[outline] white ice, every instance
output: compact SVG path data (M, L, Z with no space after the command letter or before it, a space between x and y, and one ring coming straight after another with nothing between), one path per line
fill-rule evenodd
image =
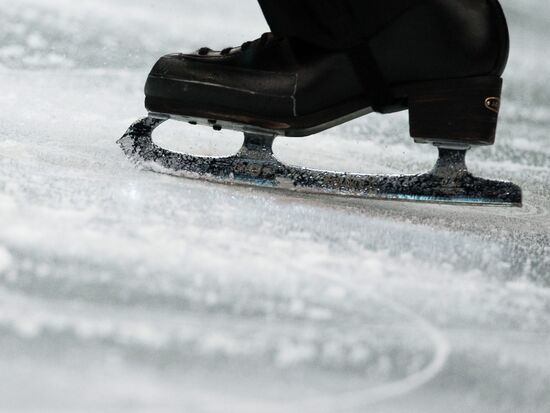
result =
M278 412L473 413L550 412L550 7L546 0L503 0L511 25L513 51L505 80L505 93L497 145L473 151L468 161L475 174L518 182L525 189L524 209L454 207L355 200L299 195L180 179L137 170L114 144L133 120L143 115L143 84L150 67L161 54L204 47L221 48L255 38L267 28L255 1L199 0L0 0L0 395L0 411ZM406 114L371 116L304 140L278 140L276 154L289 163L336 170L364 172L417 172L432 167L436 149L414 144L408 136ZM169 148L203 154L232 153L239 147L242 137L171 123L159 129L159 142Z

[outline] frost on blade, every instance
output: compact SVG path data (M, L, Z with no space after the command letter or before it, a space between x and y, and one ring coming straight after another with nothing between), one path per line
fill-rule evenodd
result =
M180 176L247 185L274 187L309 193L328 194L364 198L421 202L513 206L522 206L522 191L517 185L507 182L493 181L475 177L467 170L465 162L466 149L440 149L438 162L431 172L415 175L366 175L323 171L285 165L276 159L273 153L273 144L277 131L247 131L247 126L234 124L231 127L243 129L245 136L243 147L236 155L227 157L200 157L168 151L156 145L152 137L154 130L161 124L166 121L166 117L160 118L150 116L134 123L118 142L125 154L138 165L159 172Z

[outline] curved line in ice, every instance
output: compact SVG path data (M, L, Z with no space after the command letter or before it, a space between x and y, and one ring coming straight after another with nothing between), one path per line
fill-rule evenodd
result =
M247 412L277 413L282 411L300 413L313 412L335 412L352 410L394 399L404 396L426 385L439 375L447 363L451 350L450 344L441 331L424 318L407 307L388 298L382 298L378 292L374 294L361 290L360 294L364 296L368 295L375 300L417 323L431 340L434 348L434 355L429 365L422 370L397 381L387 383L368 389L337 394L332 396L318 397L295 401L288 401L280 403L272 402L265 402L259 400L247 402L239 401L231 404L242 413ZM320 276L333 283L339 284L357 292L357 285L334 277L324 275Z
M377 293L376 297L372 293L362 292L362 294L369 295L375 300L390 307L397 313L403 315L417 323L432 341L434 348L434 356L431 362L425 369L399 380L381 385L367 390L350 392L332 397L298 402L303 407L314 407L318 411L335 411L348 410L378 403L406 395L422 387L433 380L443 369L447 363L451 348L447 338L434 326L421 316L408 308L387 298L383 298ZM325 279L338 283L353 290L357 290L357 286L339 279L324 275Z

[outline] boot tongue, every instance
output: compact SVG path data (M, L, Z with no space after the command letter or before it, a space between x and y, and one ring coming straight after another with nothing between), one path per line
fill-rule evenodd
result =
M294 66L297 60L296 56L301 56L295 51L290 39L276 36L271 33L265 33L262 37L251 42L244 44L242 48L242 62L247 66L259 69L272 70L280 70L285 71Z
M268 33L264 33L261 37L253 41L245 42L241 47L242 50L245 51L252 48L257 49L265 48L275 41L279 39L271 33L269 31Z

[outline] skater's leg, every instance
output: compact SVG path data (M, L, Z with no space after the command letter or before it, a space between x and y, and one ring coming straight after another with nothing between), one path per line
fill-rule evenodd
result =
M278 35L296 37L321 46L333 49L345 49L359 46L367 39L382 28L385 24L421 0L258 0L272 32Z

